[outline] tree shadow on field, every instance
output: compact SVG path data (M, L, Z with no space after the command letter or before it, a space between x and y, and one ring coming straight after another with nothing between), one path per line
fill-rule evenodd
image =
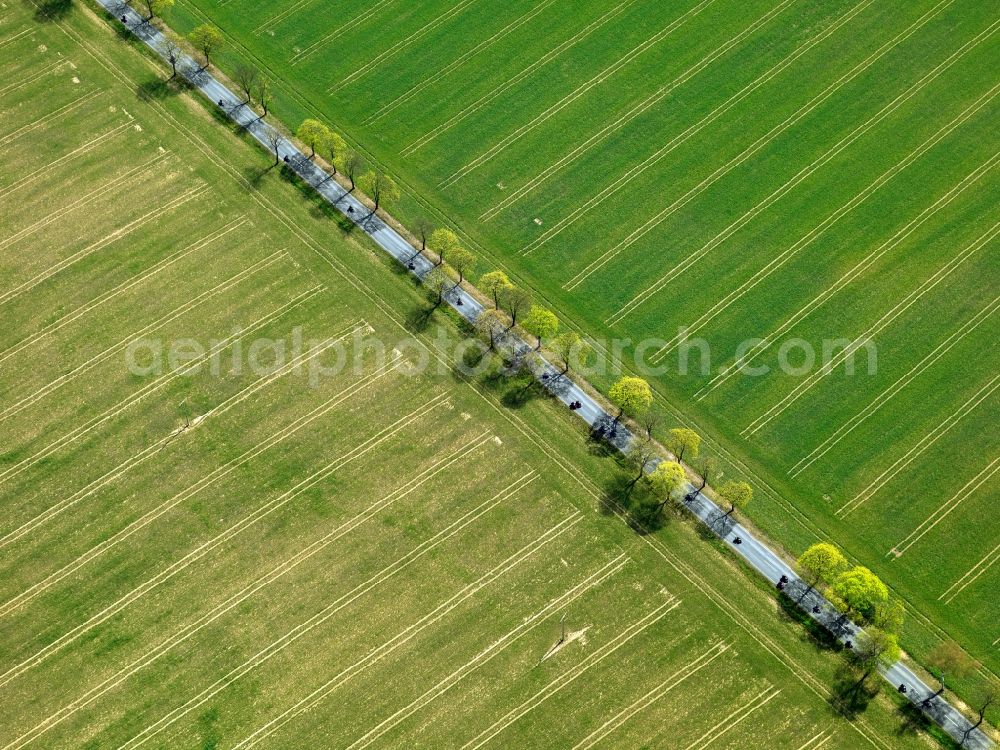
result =
M787 589L778 595L779 610L783 618L800 626L797 631L801 640L810 644L818 651L829 651L840 652L844 650L844 646L839 642L833 633L817 621L799 605L797 598L801 594L794 590Z
M841 664L835 674L831 688L831 694L828 702L836 711L848 720L852 720L864 713L872 699L876 697L880 691L877 677L862 684L854 669L847 664Z
M138 84L135 90L137 98L144 102L159 101L178 94L186 88L186 84L179 78L169 79L165 79L156 77Z
M25 4L34 10L34 20L38 22L53 22L58 21L66 17L74 8L74 0L43 0L37 3L33 3L28 0L25 0Z

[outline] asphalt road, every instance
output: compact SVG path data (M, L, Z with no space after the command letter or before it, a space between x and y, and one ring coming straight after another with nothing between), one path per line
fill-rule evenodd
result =
M820 594L807 586L784 560L721 510L711 499L689 486L685 506L720 537L738 556L776 587L782 581L784 593L814 619L825 627L847 648L865 636L850 623ZM317 167L293 144L282 138L278 148L278 157L319 192L325 199L368 234L377 245L422 280L432 269L434 265L421 255L415 257L413 247L324 171ZM879 671L895 690L905 685L905 694L913 704L919 706L952 737L972 750L986 750L994 745L978 728L966 734L972 725L964 715L940 697L921 707L935 691L900 661ZM243 100L198 66L191 58L184 56L178 63L178 71L205 96L270 151L272 128L243 104ZM634 437L621 425L611 435L606 431L613 419L592 397L569 377L559 377L559 370L546 360L538 374L544 386L567 407L575 401L581 405L573 412L594 430L601 430L619 450L626 451ZM163 35L132 9L115 0L96 0L127 26L134 34L165 59ZM483 305L459 287L445 295L445 301L471 324L483 312ZM527 342L516 339L509 343L522 352L531 348Z

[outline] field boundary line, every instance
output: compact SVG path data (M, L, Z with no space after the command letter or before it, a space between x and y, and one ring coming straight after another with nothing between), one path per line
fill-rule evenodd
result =
M871 67L889 52L911 36L955 0L942 0L916 21L880 47L824 89L818 94L728 162L717 169L635 230L623 240L619 247L610 251L617 255L641 239L673 214L734 169L747 161L776 138L799 122L841 89ZM619 322L655 294L672 279L683 264L678 264L674 269L640 292L617 312L605 320L607 324Z
M243 389L192 420L189 425L174 430L124 461L113 469L0 538L0 550L16 541L80 501L89 497L156 453L179 436L200 425L210 418L221 415L247 398L345 338L363 329L364 321L352 323L344 334L339 334L325 346L307 352L291 360L278 370L249 384Z
M161 162L169 158L170 153L163 153L155 156L143 164L135 166L94 190L65 206L61 206L52 213L6 238L0 242L0 251L10 246L46 227L50 224L65 217L69 213L88 204L130 181L133 177L142 176L156 167Z
M346 750L363 750L408 717L420 710L460 682L466 676L479 668L545 621L546 617L563 609L622 570L631 559L624 552L522 622L516 627L481 651L470 660L434 685L404 707L389 716L352 743ZM241 750L247 744L245 740L235 746L232 750Z
M618 729L626 723L639 711L647 708L690 677L730 650L731 644L719 642L714 644L694 660L676 670L672 675L611 718L574 746L571 750L587 750Z
M783 691L770 685L754 697L748 703L738 707L719 722L706 731L703 735L688 745L684 750L693 750L697 745L699 750L704 750L748 717L763 707Z
M888 554L898 558L928 533L983 484L1000 470L1000 456L998 456L970 480L948 500L943 503L936 509L904 539L892 548ZM939 600L951 590L950 588Z
M945 592L938 599L944 599L944 604L950 604L952 600L966 588L991 569L1000 557L1000 544L998 544L973 567L968 571ZM973 576L973 571L976 571Z
M623 12L638 0L623 0L619 4L596 19L571 37L565 40L524 69L462 109L443 123L426 132L401 150L401 156L407 156L422 148L453 127L488 104L547 64Z
M288 61L294 66L302 59L311 55L315 48L321 46L360 25L376 14L384 6L394 0L380 0L375 5L363 11L346 23L334 31L296 53ZM266 23L254 30L253 34L260 34ZM284 17L278 21L283 21Z
M31 123L25 125L0 138L0 147L4 147L26 134L46 124L52 119L56 119L71 112L91 99L101 94L102 90L96 89L81 96L67 104L45 115Z
M574 508L574 513L459 591L388 640L368 652L353 664L343 669L339 673L236 745L233 750L253 746L272 735L297 717L312 711L341 686L355 676L388 656L449 614L460 605L531 557L542 548L575 526L583 519L583 515ZM478 517L502 502L491 500L489 506L480 512Z
M17 90L35 81L44 77L68 64L72 64L71 59L65 58L64 59L54 62L46 68L17 82L0 89L0 96L4 96Z
M445 457L383 498L302 549L195 619L117 672L48 717L14 742L19 742L31 734L30 742L104 695L127 678L181 644L255 594L284 576L369 519L375 513L414 491L434 476L470 454L490 440L489 432L485 432L467 443L454 454ZM60 643L57 649L45 653L41 658L46 658L97 625L106 620L171 578L215 548L248 527L243 519L222 534L197 548L96 616L63 637L73 637ZM282 504L269 507L261 517L268 514L322 479L319 474L329 469L332 464L316 472L273 502L289 497ZM439 404L435 404L424 410L425 414Z
M869 483L869 488L839 508L836 512L838 516L843 517L852 513L869 500L887 483L945 435L1000 387L1000 372L967 400L952 414L938 425L930 430L914 445L894 462L877 477Z
M817 383L831 373L865 344L891 324L925 295L948 277L978 251L995 239L1000 230L999 221L983 235L959 252L958 256L948 261L864 331L858 338L823 365L818 372L812 374L746 427L741 433L744 437L750 437L779 416Z
M611 133L619 130L657 104L664 98L699 73L783 11L784 7L780 4L733 37L638 103L634 105L520 187L513 193L479 215L481 221L489 221L510 206L526 197L555 174L576 160ZM786 57L717 107L698 122L686 128L641 162L632 167L616 180L522 248L520 254L527 254L554 237L597 203L615 192L650 167L654 165L677 147L773 77L812 47L831 34L844 23L875 0L862 0L829 27L793 51Z
M777 338L824 304L842 289L858 278L883 256L898 246L923 224L967 190L995 166L1000 154L996 154L984 163L913 218L893 235L838 278L836 282L822 291L753 347L739 360L719 374L696 394L696 400L702 400L753 360L759 354L769 349Z
M248 219L244 216L235 220L207 238L191 244L167 256L152 266L86 302L77 308L0 352L0 363L83 316L105 303L162 271L190 254L207 246L212 242L246 223Z
M876 397L866 406L847 421L808 454L797 462L788 473L794 477L801 473L830 450L859 425L907 386L927 369L935 364L956 345L1000 308L1000 295L941 342L919 362Z
M156 208L117 228L105 236L58 262L32 277L18 286L0 294L0 306L17 298L83 259L128 236L133 232L141 228L151 219L168 210L172 210L199 196L207 190L207 186L200 183L162 206Z
M386 104L366 119L362 124L368 125L380 119L463 65L482 51L488 48L531 20L556 1L554 0L542 0L535 7L530 9L487 39L480 42L474 47L413 87Z
M127 348L132 343L140 339L149 332L169 323L194 309L203 302L227 291L258 272L265 269L284 257L284 251L278 251L207 290L179 305L175 309L90 358L54 379L12 404L0 413L1 423L32 405L63 385ZM0 476L0 481L6 476L7 472L2 472Z
M344 77L337 83L327 89L327 94L333 94L369 72L377 68L383 62L432 31L439 26L457 16L476 0L460 0L457 4L452 6L416 31L410 35L399 41ZM297 64L307 55L300 55L292 64Z
M492 159L511 145L596 87L602 84L673 33L711 4L717 0L701 0L698 3L670 22L665 27L634 47L598 73L566 94L562 98L529 121L504 137L498 142L439 183L437 187L446 188L454 184ZM781 0L779 6L789 4L795 0Z
M515 708L510 711L485 730L463 745L460 750L476 750L489 742L509 726L527 714L550 697L574 681L591 667L616 651L681 604L682 600L672 595L668 599L635 622L618 635L556 677L532 696Z
M73 150L54 159L44 166L24 176L0 191L0 199L6 198L7 196L55 169L62 163L88 153L105 141L110 139L129 128L132 122L126 122L118 125L87 142L79 146Z
M514 495L532 482L537 475L532 471L512 483L469 513L446 527L367 581L328 605L277 639L180 706L170 712L119 747L119 750L130 750L143 744L210 699L249 672L330 619L338 612L392 577ZM582 514L575 509L572 515L547 531L513 556L524 554L524 550L533 547L537 549L566 531L582 518Z
M263 440L256 446L217 468L188 487L145 513L112 536L99 543L69 563L0 606L0 617L8 615L134 534L148 526L179 505L230 474L236 469L283 441L348 398L355 395L396 369L399 359L385 365L338 394L315 410ZM392 436L411 422L403 422L409 415L373 436L347 454L349 456L377 438L375 445ZM6 674L0 677L0 687L5 684ZM422 411L410 420L422 416Z

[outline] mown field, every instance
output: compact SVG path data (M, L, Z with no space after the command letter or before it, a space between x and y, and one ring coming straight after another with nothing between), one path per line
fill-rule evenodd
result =
M79 3L43 22L29 3L0 3L0 185L5 209L0 223L0 435L0 748L494 747L881 748L926 747L928 737L903 730L897 699L888 689L851 723L830 708L844 661L815 642L740 565L684 522L639 537L600 501L617 470L609 459L592 453L570 418L541 400L515 410L500 406L503 385L457 376L439 347L458 333L445 316L415 335L406 323L425 299L374 250L268 166L269 156L221 123L190 95L163 85L164 70ZM366 342L352 366L310 381L308 371L357 337ZM155 343L185 342L175 368L154 357ZM295 346L298 337L326 342L321 349ZM422 355L442 368L414 369Z
M227 34L223 66L253 61L282 83L277 113L290 125L316 115L338 127L404 183L408 192L395 210L403 221L423 216L455 224L480 254L481 269L504 266L572 325L604 342L626 338L625 359L652 368L662 410L701 429L728 468L758 487L751 518L796 553L817 538L831 538L884 577L907 602L911 621L905 644L920 657L946 632L995 673L999 667L998 526L992 510L1000 490L1000 361L997 348L1000 115L998 71L1000 10L995 2L947 0L837 2L704 0L700 2L525 0L510 2L336 2L250 3L239 0L180 0L169 21L182 31L209 19ZM711 350L705 370L696 346L683 373L682 329ZM739 356L760 375L731 367Z

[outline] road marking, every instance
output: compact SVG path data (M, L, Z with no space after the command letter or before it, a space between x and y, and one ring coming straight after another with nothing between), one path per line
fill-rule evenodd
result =
M948 500L943 503L903 540L893 547L889 554L899 557L907 551L935 527L967 498L1000 470L1000 455L969 481ZM948 594L952 589L948 589L939 599Z
M401 156L407 156L422 148L442 134L484 107L505 92L557 57L563 52L571 48L634 4L637 0L624 0L569 38L544 54L543 56L517 74L464 108L443 123L425 133L401 151Z
M627 52L610 65L563 97L527 123L519 127L447 178L439 183L439 187L446 188L454 184L492 159L498 154L559 112L611 77L671 34L714 2L716 0L701 0L700 2L672 21L664 28ZM781 5L787 5L794 0L782 0Z

